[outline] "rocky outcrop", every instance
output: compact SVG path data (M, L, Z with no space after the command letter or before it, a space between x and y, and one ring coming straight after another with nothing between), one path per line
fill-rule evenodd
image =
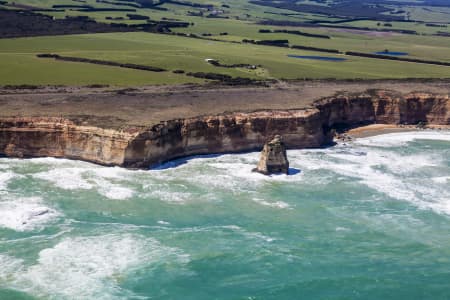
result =
M35 157L50 156L84 160L107 165L115 165L134 168L145 168L172 159L190 155L260 150L268 139L278 134L282 135L287 148L309 148L320 147L331 143L334 129L341 130L373 123L394 124L414 124L421 123L450 125L450 104L449 95L439 95L427 93L416 93L404 95L390 91L369 91L363 94L353 94L345 93L317 101L311 108L282 111L262 111L247 113L235 113L165 121L147 129L114 130L78 125L69 120L56 118L8 118L0 119L0 154L12 157Z
M288 174L289 168L289 161L288 163L286 148L282 140L281 136L276 135L273 139L265 144L261 153L260 160L257 166L253 171L266 175L277 174Z

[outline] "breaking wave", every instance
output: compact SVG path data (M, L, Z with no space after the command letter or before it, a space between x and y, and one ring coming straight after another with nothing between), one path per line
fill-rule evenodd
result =
M1 255L0 260L1 271L0 278L4 281L9 281L10 285L18 289L40 297L51 299L122 299L127 298L140 299L147 299L120 287L121 283L126 280L127 275L140 268L169 262L184 264L189 261L189 256L176 249L161 245L157 240L134 234L109 234L97 236L69 237L63 239L53 247L45 249L39 252L39 256L36 262L30 265L25 265L23 261L9 256Z

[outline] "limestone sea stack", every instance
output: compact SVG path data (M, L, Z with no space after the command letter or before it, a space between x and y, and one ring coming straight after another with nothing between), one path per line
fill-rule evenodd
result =
M282 136L276 135L273 139L265 144L261 154L260 160L257 166L253 171L261 173L265 175L276 174L288 174L289 167L289 163L287 158L287 154L285 145L282 140Z

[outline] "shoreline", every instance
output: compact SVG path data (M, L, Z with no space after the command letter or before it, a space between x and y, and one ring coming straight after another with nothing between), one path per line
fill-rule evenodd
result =
M384 135L396 133L421 132L435 132L450 133L450 125L429 125L424 128L419 128L414 125L402 125L380 124L371 124L350 129L339 135L339 137L335 137L333 141L344 143L360 139ZM250 151L230 152L217 152L202 154L196 154L174 158L149 167L147 170L158 170L175 168L194 158L200 158L209 156L214 157L223 155L253 153L260 153L260 150L255 149ZM0 159L18 159L23 160L44 158L65 159L75 161L91 163L100 166L113 168L117 167L130 170L140 170L143 168L130 168L123 166L111 164L105 164L91 160L69 157L46 156L26 157L17 157L4 155L0 154ZM309 148L292 148L287 151L307 149ZM337 143L328 147L332 148L339 144ZM317 149L322 147L315 147L311 149Z
M395 133L422 132L450 133L450 125L431 125L424 128L417 128L417 126L409 125L401 125L403 126L386 124L372 124L354 128L344 132L343 134L347 134L347 139L337 138L333 140L337 143L328 147L332 148L337 146L338 142L343 143L351 142L360 139L373 137ZM200 158L218 157L228 155L236 155L252 153L259 153L262 151L254 149L256 150L236 152L222 152L202 154L195 154L181 157L177 157L170 160L159 163L148 168L127 168L129 167L101 163L90 160L68 157L43 156L41 157L13 157L2 155L0 153L0 159L16 159L21 160L44 159L49 158L67 160L78 162L84 162L107 168L119 168L127 170L164 170L178 167L193 159ZM308 149L318 149L322 147L315 148L297 148L287 149L287 151L303 150Z
M416 125L403 125L381 124L371 124L369 125L353 128L344 133L352 139L362 138L386 134L395 133L411 132L426 131L433 131L450 130L450 125L428 125L424 127L419 127Z
M332 145L336 137L342 141L349 141L353 138L394 132L413 131L423 128L450 128L450 90L444 93L410 92L402 93L390 90L362 90L343 91L315 101L304 99L307 94L294 90L279 91L275 90L252 91L244 90L199 92L195 94L176 95L177 99L173 99L174 94L163 94L158 97L150 96L125 95L114 100L119 107L111 107L112 99L105 94L96 106L87 100L98 100L100 96L86 97L57 98L43 103L25 102L41 106L40 111L48 113L47 108L55 109L54 105L66 105L70 101L70 109L82 110L91 115L95 113L98 121L95 125L87 115L50 117L17 117L17 112L32 108L32 106L19 107L9 99L4 105L15 117L0 118L0 155L12 157L53 157L77 159L105 165L126 167L132 169L145 169L175 159L197 155L259 151L265 143L276 135L282 135L287 149L321 148ZM344 134L335 135L338 130L346 130ZM232 107L232 112L226 111Z

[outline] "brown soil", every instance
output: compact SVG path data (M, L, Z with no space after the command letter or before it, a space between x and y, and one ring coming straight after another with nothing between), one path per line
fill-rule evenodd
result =
M74 121L78 124L90 125L106 128L116 128L146 127L167 120L207 115L216 115L228 112L249 112L261 110L279 110L296 109L308 107L316 100L342 91L353 92L363 92L368 89L386 89L406 93L415 91L437 93L450 93L450 85L448 81L437 81L425 83L415 82L382 81L366 82L336 82L317 81L297 83L281 83L268 87L227 87L214 85L208 86L194 86L190 85L174 86L151 86L125 90L118 90L113 88L47 87L36 89L22 89L0 88L0 117L22 116L27 117L64 117Z

